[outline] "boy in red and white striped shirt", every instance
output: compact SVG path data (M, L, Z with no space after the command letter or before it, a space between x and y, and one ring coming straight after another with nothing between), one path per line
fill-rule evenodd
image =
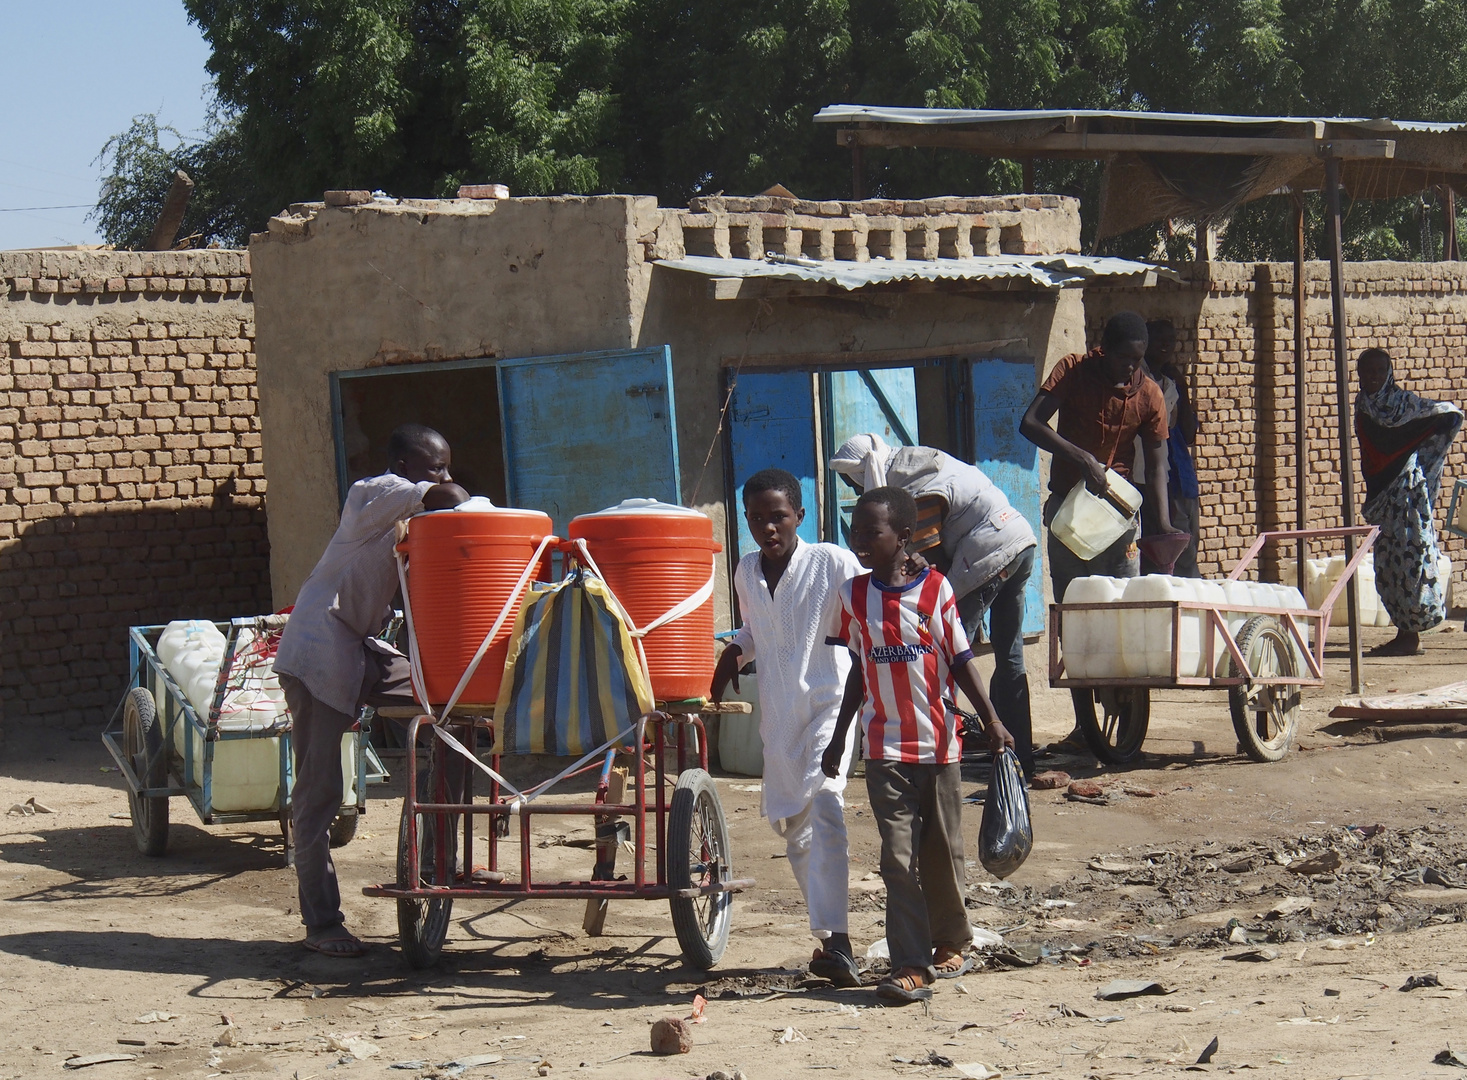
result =
M852 517L851 548L869 572L843 585L829 640L849 647L855 658L832 740L821 760L826 775L834 777L858 706L865 740L867 790L882 839L881 873L887 890L886 925L892 970L876 991L885 1000L908 1002L930 998L933 979L962 973L972 934L963 899L964 857L961 829L960 746L956 720L948 717L943 701L957 683L981 717L993 750L1014 745L983 690L949 583L931 567L908 575L906 547L917 519L913 498L900 488L877 487L862 494Z

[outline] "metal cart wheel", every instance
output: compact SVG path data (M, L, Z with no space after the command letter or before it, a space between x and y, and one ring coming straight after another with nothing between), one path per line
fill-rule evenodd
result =
M1229 706L1239 745L1248 756L1258 762L1279 761L1286 755L1296 738L1300 717L1301 690L1298 685L1259 686L1243 684L1229 687ZM1255 676L1295 677L1298 673L1293 644L1286 629L1275 616L1261 615L1249 619L1236 637L1239 650ZM1230 659L1229 670L1233 677L1241 676L1235 660Z
M1083 706L1083 696L1076 696L1079 725L1087 743L1098 759L1107 764L1118 765L1132 761L1138 756L1147 733L1150 707L1149 687L1099 687L1091 691L1080 691L1079 695L1090 695L1092 700L1088 708Z
M438 961L445 943L452 912L452 897L429 899L403 898L397 901L398 924L400 945L409 964L416 969L430 968ZM413 884L409 879L408 818L405 804L400 823L396 880L398 885L447 883L447 873L441 870L426 870L421 861L422 881ZM427 856L432 849L433 822L437 816L419 813L417 817L417 830L420 853Z
M168 759L163 750L163 734L153 697L145 687L134 687L125 698L123 717L123 749L127 760L131 763L141 785L146 788L166 787L168 783ZM148 856L162 856L166 851L169 826L169 799L165 796L145 797L129 790L129 807L135 840L139 851Z
M673 891L728 881L732 877L729 838L725 818L713 779L703 769L688 769L680 774L670 803L667 834L667 879ZM695 969L708 970L720 960L727 946L731 923L732 893L722 892L693 897L671 896L670 903L673 925L686 962Z
M342 813L335 818L329 830L329 847L334 848L343 847L350 843L357 833L360 815L356 813Z

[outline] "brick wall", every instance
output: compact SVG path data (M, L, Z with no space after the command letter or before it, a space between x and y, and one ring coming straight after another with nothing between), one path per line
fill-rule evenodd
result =
M185 617L223 618L268 610L269 582L248 255L240 251L157 253L23 251L0 253L0 704L4 729L29 724L99 727L120 697L127 679L127 626Z
M1202 496L1202 567L1209 576L1229 569L1259 530L1293 528L1296 522L1293 265L1213 263L1178 267L1185 281L1149 289L1086 290L1088 335L1093 343L1110 313L1129 308L1151 318L1170 318L1178 330L1180 354L1195 361L1196 404L1204 427L1195 450ZM1467 404L1467 263L1348 263L1345 268L1349 403L1352 410L1356 389L1353 359L1364 347L1381 346L1393 355L1398 381L1423 396ZM1333 332L1327 263L1306 265L1306 455L1310 528L1342 524ZM1454 478L1467 475L1467 440L1458 439L1446 467L1437 522L1444 548L1460 570L1467 558L1467 541L1440 531ZM1350 450L1355 468L1357 521L1363 496L1358 447L1351 436Z

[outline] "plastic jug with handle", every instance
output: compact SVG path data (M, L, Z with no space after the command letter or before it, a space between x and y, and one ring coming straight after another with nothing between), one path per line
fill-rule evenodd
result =
M1141 492L1113 470L1106 469L1107 492L1100 496L1093 494L1082 479L1066 496L1050 525L1051 533L1079 558L1088 561L1098 556L1134 527L1135 517L1142 504Z

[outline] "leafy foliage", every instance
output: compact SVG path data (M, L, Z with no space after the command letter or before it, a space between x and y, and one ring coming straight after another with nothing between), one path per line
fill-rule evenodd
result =
M850 155L810 119L819 106L840 101L935 107L1100 107L1192 111L1462 119L1467 106L1467 4L1442 0L753 0L732 4L709 0L183 0L214 51L209 66L224 119L205 141L191 145L144 117L103 151L110 171L99 216L109 240L135 242L172 169L188 158L199 172L193 211L212 224L185 227L237 243L279 208L334 187L380 188L401 196L446 196L464 182L504 181L518 194L648 191L670 203L713 191L755 192L779 181L807 198L837 197L850 191ZM863 171L868 192L898 197L1018 190L1023 180L1019 164L941 150L867 151ZM1414 198L1350 207L1346 241L1351 254L1413 258L1440 245L1422 226L1423 201ZM1222 241L1225 256L1289 258L1293 247L1292 210L1284 200L1263 200L1240 209ZM1096 162L1036 162L1037 187L1080 196L1092 231L1100 171ZM1107 242L1110 250L1140 254L1173 245L1158 226ZM1310 237L1320 236L1320 208L1310 200Z

